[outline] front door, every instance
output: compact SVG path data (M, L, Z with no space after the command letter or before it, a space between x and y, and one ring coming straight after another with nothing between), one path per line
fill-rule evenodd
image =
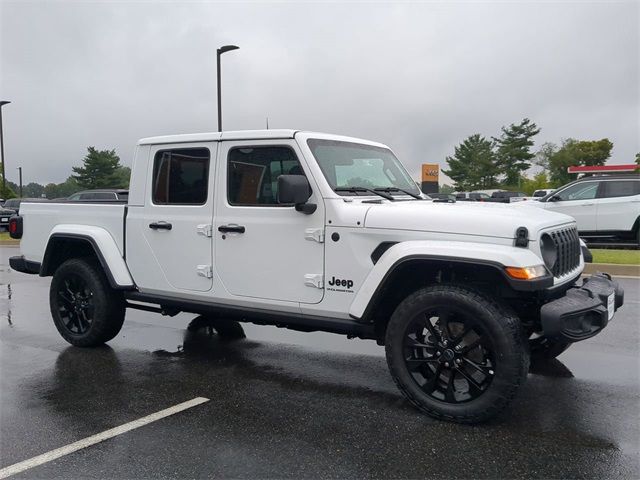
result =
M309 201L319 206L313 214L307 215L296 211L293 205L278 204L277 179L280 174L305 174L304 160L295 141L269 141L221 142L219 156L218 194L214 218L215 256L215 269L227 291L232 295L259 299L309 303L319 303L323 298L324 232L324 205L312 178L307 174L313 193Z
M593 231L597 230L597 209L596 196L600 182L596 181L591 181L587 182L581 182L570 186L563 190L558 191L553 197L557 197L557 201L547 201L545 207L547 209L568 215L574 218L577 223L577 227L580 232Z
M167 146L155 146L151 148L145 203L141 206L130 206L127 217L127 237L133 240L128 243L127 261L136 276L136 283L141 290L155 290L163 292L178 291L209 291L212 287L212 232L214 160L216 156L217 143L201 144L196 143Z

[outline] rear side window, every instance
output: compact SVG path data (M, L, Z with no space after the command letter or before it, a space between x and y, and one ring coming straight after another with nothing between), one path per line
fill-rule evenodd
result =
M291 148L283 146L267 147L244 147L234 148L229 151L227 171L227 181L228 201L230 205L241 206L279 206L277 186L278 178L281 174L296 175L305 175L295 153Z
M158 204L199 205L205 204L207 200L210 154L208 148L186 148L182 149L161 150L156 153L154 158L152 196L153 203Z
M93 195L93 199L100 200L115 200L116 198L116 194L111 192L95 192Z
M640 181L634 180L620 180L618 181L609 181L603 182L603 189L602 198L609 198L631 196L640 194Z

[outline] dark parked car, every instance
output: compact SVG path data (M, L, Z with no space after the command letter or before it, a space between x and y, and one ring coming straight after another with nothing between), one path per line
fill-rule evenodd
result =
M40 203L44 202L48 202L49 200L45 198L14 198L6 200L6 201L3 207L6 210L12 210L15 214L19 214L20 206L22 202Z
M447 202L455 202L456 198L454 194L436 193L430 193L427 195L431 198L436 201Z
M93 190L81 191L70 196L67 200L74 201L97 200L128 200L128 190L124 189L95 189Z
M456 192L455 197L456 201L485 201L491 197L488 194L480 192Z
M484 201L490 202L505 203L511 203L526 200L527 195L521 192L502 191L492 192L492 196Z
M12 216L16 214L16 211L11 209L3 208L5 207L0 207L0 231L8 231L8 227L9 219Z

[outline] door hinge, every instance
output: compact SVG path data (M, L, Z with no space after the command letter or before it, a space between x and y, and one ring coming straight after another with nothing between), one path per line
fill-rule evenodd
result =
M213 233L213 225L209 224L199 224L201 225L197 225L197 233L206 237L212 237Z
M323 274L304 274L304 284L307 286L314 287L320 289L324 289L324 278Z
M213 270L211 265L198 265L196 269L198 275L207 278L212 278L213 276Z
M324 243L324 229L318 229L310 228L305 230L305 238L306 240L315 241L319 243Z

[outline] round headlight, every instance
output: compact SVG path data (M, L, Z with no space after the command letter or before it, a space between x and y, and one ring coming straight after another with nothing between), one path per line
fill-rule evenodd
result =
M546 267L551 271L552 271L555 264L557 260L557 251L556 246L554 241L550 235L545 233L541 236L540 243L542 257Z

